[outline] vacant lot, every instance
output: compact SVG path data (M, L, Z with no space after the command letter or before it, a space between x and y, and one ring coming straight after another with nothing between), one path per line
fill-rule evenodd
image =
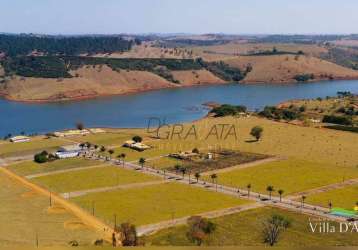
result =
M186 216L216 210L237 206L246 202L232 197L182 184L168 183L138 188L102 193L91 194L84 196L71 199L86 209L90 209L93 201L95 206L96 215L108 221L113 223L113 215L117 214L117 222L130 222L136 225L143 225Z
M57 138L48 138L41 136L37 136L39 137L33 137L30 142L18 143L5 142L0 144L0 157L5 157L18 156L32 154L44 150L50 151L54 151L60 146L68 144L72 144L71 143L63 139Z
M238 170L234 170L226 173L218 174L218 183L236 187L245 188L248 184L252 184L252 190L257 191L262 193L266 193L266 187L272 185L276 191L280 189L284 190L286 195L326 185L333 183L337 183L349 178L354 178L358 177L358 171L348 168L342 169L338 172L335 166L324 164L313 163L306 161L289 159L284 161L273 162L249 168Z
M104 133L92 134L84 136L79 136L71 137L70 139L75 141L79 143L89 142L94 145L103 146L117 146L121 145L126 141L132 138L135 134L131 134L129 130L128 132L123 133L117 132L119 133Z
M349 233L345 234L336 233L328 234L312 233L309 228L308 222L310 218L308 216L273 208L266 207L217 218L212 220L217 226L215 232L208 238L204 241L203 245L208 246L263 246L262 222L273 214L279 214L290 220L292 226L280 235L277 246L286 247L319 246L354 246L358 245L358 238L354 235ZM177 227L161 231L156 234L144 238L146 245L169 246L190 246L194 244L187 239L186 234L188 230L186 225Z
M319 205L327 208L330 201L334 207L339 207L347 209L352 210L358 201L358 185L355 186L353 186L345 188L333 190L327 192L314 194L308 196L307 201L309 203Z
M69 159L63 159L45 163L41 164L31 161L24 162L8 166L7 168L13 171L18 174L23 176L41 173L46 173L61 170L71 169L74 168L94 166L100 164L98 161L94 161L81 158L71 158Z
M122 169L120 167L110 166L106 166L100 168L81 170L77 171L46 176L35 178L34 177L33 181L51 190L59 193L83 190L98 188L103 187L109 187L134 183L138 183L150 181L159 180L159 178L154 177L130 170Z
M36 234L38 238L39 246L67 245L69 241L76 240L82 245L90 245L95 240L102 237L91 231L80 221L68 213L62 208L54 204L53 208L48 209L49 203L48 198L39 195L13 181L6 176L0 173L0 197L1 201L0 212L0 236L0 247L9 246L28 246L32 247L36 246Z

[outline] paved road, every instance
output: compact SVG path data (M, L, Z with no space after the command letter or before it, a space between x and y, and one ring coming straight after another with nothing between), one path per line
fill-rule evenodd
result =
M163 180L161 181L144 182L140 183L134 183L123 185L114 186L108 187L98 188L85 190L75 191L67 193L62 193L61 196L66 199L83 196L88 194L90 193L107 192L116 190L121 189L126 189L139 187L143 187L147 186L154 185L162 184L168 182L168 181Z

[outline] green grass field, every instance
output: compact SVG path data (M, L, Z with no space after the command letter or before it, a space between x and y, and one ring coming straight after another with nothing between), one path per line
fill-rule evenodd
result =
M87 167L101 164L97 161L84 159L82 158L70 158L68 159L63 159L45 163L41 164L39 164L33 161L29 161L16 164L8 166L7 168L11 170L20 175L24 176L33 174L44 173L60 170L73 169L71 168Z
M127 140L131 139L131 138L135 135L127 132L125 133L105 133L91 134L84 136L76 136L70 137L71 140L76 141L79 143L85 142L89 142L95 145L102 146L116 146L121 145Z
M123 169L119 167L111 166L106 166L100 168L88 169L71 172L56 174L54 175L44 176L32 179L34 182L46 187L51 190L59 193L91 189L103 187L109 187L113 186L129 184L134 183L140 183L150 181L160 180L160 178L155 177L143 174L135 171Z
M220 217L212 220L217 226L213 234L208 237L204 242L203 246L264 246L262 232L262 222L273 214L279 214L289 219L292 226L280 235L277 246L284 247L324 246L358 246L358 237L351 233L343 234L338 233L328 234L312 233L309 228L309 218L308 216L273 208L266 207L253 210L245 211L241 213ZM194 244L186 238L187 226L179 226L174 228L163 230L153 235L142 238L145 242L146 246L152 245L159 246L191 246Z
M248 202L236 198L182 184L172 183L162 184L138 188L101 193L97 193L71 199L74 202L89 210L93 201L95 204L96 215L113 224L113 215L117 214L117 222L129 222L138 225L149 224L200 213L232 207Z
M330 201L334 207L339 207L347 209L352 210L358 201L358 185L354 185L356 186L352 186L340 189L333 190L322 193L312 194L314 195L309 195L307 198L307 202L311 204L319 205L327 208Z
M48 139L43 136L39 136L37 137L32 137L30 142L17 143L5 142L0 144L0 157L8 157L33 154L43 150L51 151L55 151L59 146L71 144L71 142L69 142L63 139L59 138L50 138Z
M146 165L155 169L166 169L171 168L178 164L181 165L182 165L183 162L181 160L173 158L167 157L163 157L155 159L154 159L147 162Z
M49 202L48 198L34 193L0 173L0 197L1 201L0 212L0 247L5 247L26 246L35 247L37 234L40 247L49 246L67 246L69 241L74 240L78 241L82 245L91 245L94 240L102 237L91 231L77 219L59 207L52 210L48 210ZM73 227L71 223L78 226Z
M336 167L331 165L315 163L299 160L290 159L282 161L268 163L244 169L238 170L218 174L218 183L241 188L245 188L248 184L252 184L252 190L257 192L266 193L266 187L271 184L276 190L283 189L285 195L311 189L329 184L341 182L343 179L354 178L358 178L358 169L356 169L345 167L340 167L338 172ZM209 180L210 180L210 177L205 177ZM274 193L275 196L278 193Z

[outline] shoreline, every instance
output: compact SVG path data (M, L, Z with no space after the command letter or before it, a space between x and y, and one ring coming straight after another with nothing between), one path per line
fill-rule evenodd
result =
M3 99L14 102L22 103L35 104L57 103L70 102L74 102L94 99L110 97L131 95L161 90L170 89L191 88L195 87L210 86L216 86L234 84L242 84L246 85L261 84L273 85L282 84L311 84L321 82L337 81L344 80L351 81L358 80L358 77L338 77L333 79L319 79L311 80L306 82L288 81L243 81L236 83L231 82L219 83L205 83L195 84L181 85L175 86L174 84L166 87L135 89L126 91L122 93L110 94L87 95L70 98L58 99L33 99L29 100L25 99L19 99L12 97L5 93L0 92L0 98Z

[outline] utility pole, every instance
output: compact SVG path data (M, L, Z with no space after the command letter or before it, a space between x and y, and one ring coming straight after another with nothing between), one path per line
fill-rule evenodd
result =
M94 217L95 213L95 203L96 202L92 201L92 214Z

